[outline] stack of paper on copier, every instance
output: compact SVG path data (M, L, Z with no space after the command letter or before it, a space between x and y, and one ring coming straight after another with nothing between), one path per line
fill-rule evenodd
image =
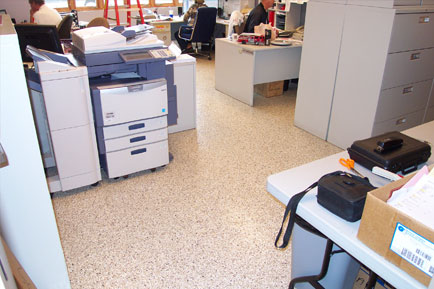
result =
M93 27L82 29L77 31L72 34L72 40L74 45L83 52L85 52L100 49L103 47L108 48L115 48L122 47L126 45L126 37L118 33L107 28L100 26L102 27Z

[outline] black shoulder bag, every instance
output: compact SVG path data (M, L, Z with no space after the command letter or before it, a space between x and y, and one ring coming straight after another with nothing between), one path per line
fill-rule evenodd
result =
M286 248L289 242L295 222L304 229L319 236L323 236L320 232L300 217L296 215L296 211L298 204L303 197L307 193L312 189L318 186L317 200L319 204L331 212L344 219L351 222L357 221L361 218L366 197L368 191L375 189L369 182L368 178L364 178L341 171L336 171L323 176L316 182L311 185L303 191L293 196L289 201L286 207L281 227L277 235L275 242L275 248ZM289 214L289 219L282 243L279 247L278 242L282 233L284 224Z

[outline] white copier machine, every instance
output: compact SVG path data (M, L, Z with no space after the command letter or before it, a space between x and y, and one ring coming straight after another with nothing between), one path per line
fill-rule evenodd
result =
M81 30L73 33L73 55L63 55L28 47L27 52L33 56L35 69L26 71L40 144L50 192L64 191L96 183L101 180L101 165L110 179L166 165L169 161L167 125L176 123L177 116L176 97L176 87L173 80L173 66L166 64L166 60L176 58L155 38L146 36L128 43L125 37L118 33L102 27L95 27ZM104 50L99 49L104 42Z
M149 37L155 37L155 35L147 35L140 41L129 42L120 34L104 27L95 27L74 32L72 37L74 45L73 54L80 63L87 66L91 91L100 161L109 178L115 178L148 169L152 169L169 164L168 133L168 125L176 123L177 114L176 103L176 87L173 80L173 66L166 65L166 60L175 58L168 49L164 48L161 41L155 39L147 41ZM103 49L98 44L102 38L106 44ZM107 44L108 38L112 38L112 45Z

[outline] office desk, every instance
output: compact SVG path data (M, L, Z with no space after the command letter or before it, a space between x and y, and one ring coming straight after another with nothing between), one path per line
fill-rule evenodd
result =
M220 91L240 101L252 106L254 102L254 85L262 83L298 78L299 72L301 52L301 44L297 44L290 46L265 46L245 45L234 42L227 39L220 38L215 40L215 88Z
M163 41L165 46L169 46L174 38L173 35L175 31L179 30L179 26L183 24L183 17L175 16L174 15L173 20L146 19L145 18L145 22L150 25L155 26L152 30L153 34L157 35L158 39Z
M425 286L369 248L357 239L357 234L360 221L352 223L345 221L331 213L319 205L316 200L317 189L313 189L302 199L297 209L297 214L303 218L329 238L336 244L395 287L404 289L413 288L426 288ZM348 158L347 151L343 152L285 171L269 176L267 180L267 191L280 201L286 205L291 196L303 190L316 181L323 175L333 171L346 169L337 161L342 157ZM414 138L429 141L432 145L434 142L434 121L433 121L402 132ZM382 186L388 182L383 179L374 175L368 170L356 164L356 169L364 175L369 177L374 186ZM433 153L428 161L428 166L434 163ZM275 224L277 229L280 224Z
M216 22L215 32L214 34L215 38L227 37L229 34L228 27L229 29L229 20L222 19L217 17Z

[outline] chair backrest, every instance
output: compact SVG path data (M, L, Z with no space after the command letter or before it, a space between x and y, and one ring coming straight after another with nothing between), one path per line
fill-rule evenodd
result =
M71 29L73 20L73 16L69 14L68 14L64 16L61 21L58 25L57 28L58 34L60 39L70 39L71 37Z
M99 17L95 18L88 23L87 27L91 27L102 26L107 28L111 28L110 27L109 23L107 19L103 17Z
M195 18L194 28L191 40L193 42L208 42L212 40L214 36L214 32L216 21L217 12L217 8L213 7L202 7L197 10L197 14Z

